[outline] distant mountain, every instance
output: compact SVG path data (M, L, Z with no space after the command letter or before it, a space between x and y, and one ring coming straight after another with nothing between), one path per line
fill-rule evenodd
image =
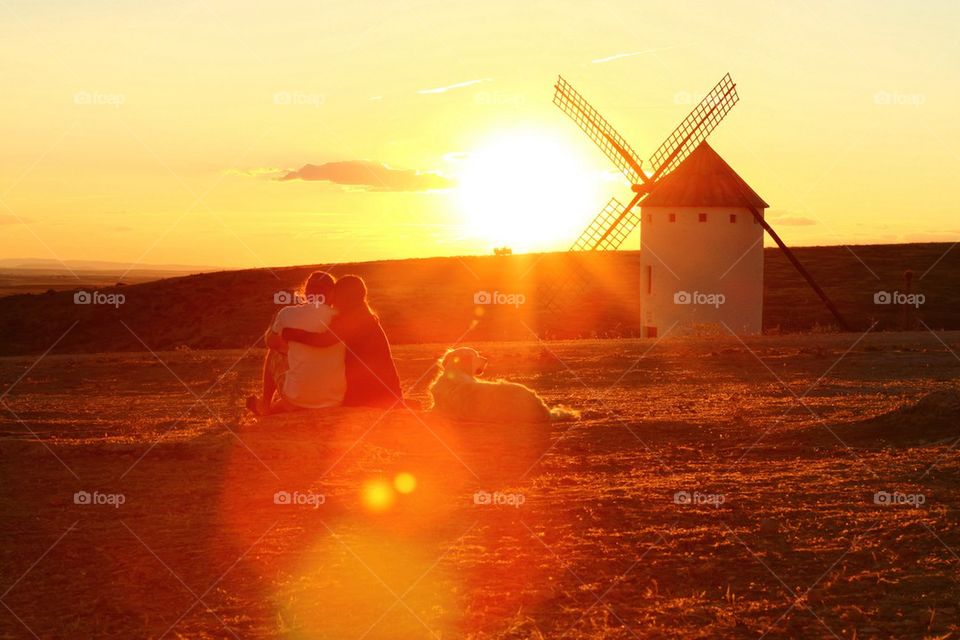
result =
M129 263L91 260L66 260L62 262L54 259L40 258L2 258L0 262L0 271L25 269L64 272L69 273L68 269L76 271L116 272L122 273L128 270L132 271L149 272L166 271L180 273L197 273L223 270L223 267L171 264L139 264L133 265Z

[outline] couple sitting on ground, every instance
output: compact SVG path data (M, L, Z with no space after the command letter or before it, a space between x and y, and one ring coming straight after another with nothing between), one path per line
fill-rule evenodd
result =
M341 405L387 408L404 404L398 374L393 360L389 343L377 316L368 305L366 284L359 276L347 275L337 280L328 273L316 271L307 278L298 303L280 309L264 338L268 349L263 369L262 395L247 398L247 407L258 416L302 409L315 409Z

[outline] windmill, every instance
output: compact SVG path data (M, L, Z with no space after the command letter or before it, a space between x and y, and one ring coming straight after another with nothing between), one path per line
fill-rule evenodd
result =
M849 330L849 326L829 298L765 219L761 209L767 205L704 143L707 137L739 100L734 82L727 73L702 99L656 150L649 160L649 170L644 170L636 152L602 115L579 94L563 77L559 76L553 102L576 123L630 182L633 194L627 205L622 205L615 197L611 199L571 246L573 252L616 250L641 220L636 208L665 183L671 174L696 152L698 156L712 156L732 175L726 188L743 191L737 204L748 210L757 225L769 234L830 311L842 330ZM548 306L553 302L564 288L569 289L573 281L569 281L546 297ZM578 266L574 272L581 288L586 278L583 268ZM760 243L761 267L762 271L762 241ZM730 222L734 221L736 214L730 214ZM707 214L700 214L702 222Z

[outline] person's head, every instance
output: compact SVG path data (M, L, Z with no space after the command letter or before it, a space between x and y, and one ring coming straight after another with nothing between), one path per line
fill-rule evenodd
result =
M362 278L356 275L345 275L336 282L335 289L335 303L338 308L347 311L354 311L365 310L372 313L367 301L367 289L365 283Z
M336 279L330 274L323 271L314 271L308 277L304 283L302 289L303 296L307 302L313 302L325 304L331 304L336 288Z

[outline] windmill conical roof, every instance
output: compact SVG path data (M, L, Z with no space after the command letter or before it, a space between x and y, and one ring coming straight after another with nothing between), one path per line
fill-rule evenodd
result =
M642 202L641 206L670 207L751 207L762 209L769 206L706 142L702 142L675 170L660 180L646 198Z

